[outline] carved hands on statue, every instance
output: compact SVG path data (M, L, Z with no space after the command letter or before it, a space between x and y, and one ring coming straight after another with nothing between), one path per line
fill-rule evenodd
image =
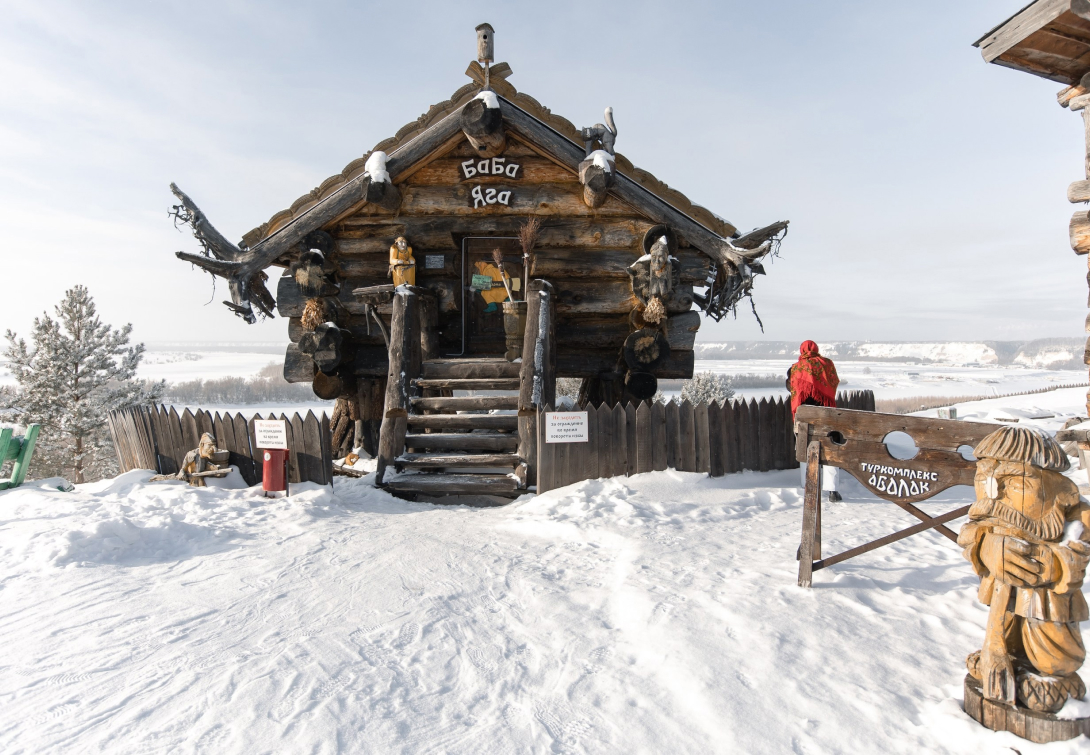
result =
M1011 660L1001 634L996 638L988 638L981 651L979 668L983 690L984 697L993 700L1003 701L1013 705L1016 698L1015 676Z
M997 580L1016 587L1037 587L1049 585L1055 582L1059 575L1060 568L1052 551L1047 547L1035 544L1013 537L994 534L986 534L981 545L980 556L982 562Z

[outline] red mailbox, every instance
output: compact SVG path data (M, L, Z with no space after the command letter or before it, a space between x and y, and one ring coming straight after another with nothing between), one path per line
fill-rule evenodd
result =
M262 486L267 498L270 493L283 492L288 493L287 481L288 453L286 423L282 420L254 420L255 439L257 447L262 450L263 467Z

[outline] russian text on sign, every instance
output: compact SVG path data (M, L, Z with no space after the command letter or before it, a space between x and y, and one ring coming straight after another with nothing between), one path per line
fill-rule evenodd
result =
M254 431L256 446L261 449L289 449L287 438L286 422L282 420L254 420Z
M588 413L584 411L574 412L545 412L546 425L545 439L546 443L564 443L585 442L589 441L588 420Z

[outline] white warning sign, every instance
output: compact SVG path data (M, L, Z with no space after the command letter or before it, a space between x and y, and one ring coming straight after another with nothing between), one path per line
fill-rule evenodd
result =
M588 413L584 411L577 411L573 412L546 412L545 417L546 424L545 431L545 437L546 443L572 443L589 441L588 428Z
M262 449L289 449L287 438L286 424L285 420L254 420L254 429L256 447Z

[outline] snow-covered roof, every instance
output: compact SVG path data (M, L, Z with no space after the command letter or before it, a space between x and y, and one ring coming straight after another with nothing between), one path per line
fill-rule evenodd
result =
M491 93L482 92L483 70L475 61L466 73L475 80L457 90L450 99L434 105L417 120L405 125L393 136L377 144L374 149L349 163L341 172L328 178L313 190L295 200L288 209L277 212L268 221L246 233L240 245L251 248L273 235L349 182L367 171L367 164L371 155L380 151L390 155L419 137L430 128L474 99L489 94L486 104L492 108L491 101L502 97L520 110L578 145L583 144L580 132L570 121L553 113L531 96L517 91L505 78L511 69L504 62L492 67ZM621 154L612 155L612 168L636 183L658 199L683 213L714 234L725 239L736 233L735 226L709 210L693 203L683 194L633 164Z

